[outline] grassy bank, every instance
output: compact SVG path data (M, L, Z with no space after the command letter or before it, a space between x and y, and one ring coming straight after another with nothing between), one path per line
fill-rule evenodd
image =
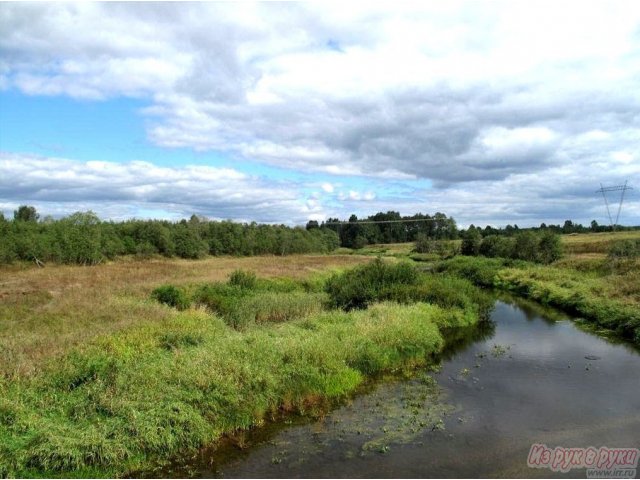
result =
M637 261L628 262L623 265L613 265L603 256L572 256L548 266L537 265L526 262L513 261L480 257L464 257L460 256L437 264L436 270L468 279L479 286L501 288L517 294L561 309L590 321L601 327L616 332L640 345L640 269Z
M368 377L425 364L445 346L442 330L479 321L481 311L474 289L466 282L448 277L427 277L406 266L383 265L378 262L371 266L372 292L365 309L335 309L337 297L323 275L308 279L268 279L237 274L228 281L179 283L173 286L187 302L177 308L159 303L147 287L121 300L131 312L157 312L156 318L145 318L78 343L46 361L44 356L35 372L6 374L0 381L0 476L117 476L142 469L149 469L240 429L253 428L284 411L311 413L354 392ZM398 295L402 271L415 280L410 284L418 293ZM347 279L348 272L332 276L333 281ZM452 305L453 289L461 299Z

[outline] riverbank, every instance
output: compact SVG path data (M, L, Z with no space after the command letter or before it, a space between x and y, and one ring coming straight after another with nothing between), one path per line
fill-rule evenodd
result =
M501 296L491 314L491 322L466 330L471 335L445 352L437 369L428 373L437 383L440 401L421 403L423 370L418 369L415 375L378 382L318 419L297 419L288 425L283 422L242 438L242 449L232 446L214 451L206 450L155 476L206 478L509 478L587 477L584 469L563 473L527 466L527 459L532 443L563 446L580 445L636 445L640 428L640 398L637 379L640 374L640 349L585 332L566 315L555 309L509 295ZM413 418L424 419L438 402L456 408L441 417L442 423L429 428L414 430ZM384 447L370 449L371 443Z
M331 307L338 297L327 286L326 274L310 279L267 279L239 273L226 282L192 282L174 287L191 303L177 305L184 310L161 304L150 296L120 296L121 312L156 311L160 314L75 345L27 375L14 374L0 379L0 476L43 476L112 477L159 466L176 456L185 455L240 429L254 428L283 411L315 414L333 401L351 395L368 377L427 364L445 345L443 330L478 323L483 315L477 300L481 296L468 282L449 277L421 275L408 265L388 266L378 261L357 271L370 279L367 308L348 311ZM420 289L431 292L430 304L418 302ZM340 292L340 299L359 292ZM330 277L341 285L339 274Z
M550 265L539 265L526 262L478 257L468 257L460 256L437 263L435 270L468 279L478 286L502 289L547 305L553 306L591 322L601 328L611 331L640 345L640 269L636 260L616 265L603 256L574 256Z

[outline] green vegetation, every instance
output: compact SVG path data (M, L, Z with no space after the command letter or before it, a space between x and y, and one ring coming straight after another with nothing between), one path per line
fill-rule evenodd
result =
M17 261L28 261L40 264L48 262L67 264L95 265L103 261L122 255L135 255L140 258L146 258L156 255L189 259L197 259L209 255L228 255L245 256L266 254L281 255L305 253L327 253L339 246L338 235L327 227L309 230L278 225L241 224L228 221L219 222L193 216L187 221L173 222L153 220L132 220L124 222L103 222L92 212L78 212L66 218L55 220L50 217L41 219L33 207L22 206L14 213L14 220L10 221L0 218L0 264L7 264Z
M317 221L312 221L307 224L307 229L328 228L336 232L339 236L341 247L360 249L370 244L414 242L420 235L435 239L457 239L458 232L455 220L439 212L432 216L419 213L411 216L401 216L399 212L389 211L385 213L380 212L359 220L356 215L351 215L347 222L335 218L331 218L319 225Z
M365 308L371 303L383 299L389 299L391 289L398 286L415 286L418 282L418 272L409 263L401 263L394 265L388 264L377 258L375 261L369 264L357 267L347 272L333 275L327 282L326 291L329 295L332 306L347 310Z
M309 291L312 284L300 282L293 282L282 279L265 282L259 282L253 273L239 270L232 273L227 283L214 283L197 286L190 300L199 305L220 316L230 326L237 329L243 329L256 324L275 322L281 322L303 318L321 311L326 301L326 296L319 292Z
M640 344L640 270L637 263L627 264L627 268L621 269L614 267L605 259L575 259L546 266L520 261L474 257L458 257L439 263L436 270L468 279L480 286L501 288L540 302L557 307L591 321L602 327L613 331Z
M446 346L441 330L478 323L480 306L472 300L482 296L466 280L421 274L408 264L389 265L377 260L357 271L365 276L374 297L366 297L368 309L330 309L336 278L350 278L350 271L308 279L265 279L237 269L226 282L189 283L176 286L167 283L150 291L147 298L127 299L127 311L154 305L159 314L154 321L147 321L96 337L72 348L31 375L0 377L0 476L115 476L153 468L174 457L215 441L224 434L261 425L266 420L288 411L314 415L331 403L353 393L368 377L426 364ZM383 297L400 300L405 304L383 302ZM459 291L467 300L460 300L454 293ZM421 294L410 295L414 287ZM340 306L352 308L351 301Z
M171 307L174 307L180 310L184 310L188 308L191 303L184 291L172 285L163 285L153 290L152 294L153 298L162 303Z
M480 255L493 258L507 258L539 263L549 264L561 258L563 251L559 235L549 231L523 231L509 237L494 235L488 235L483 238L479 231L475 229L469 229L465 234L461 247L461 254L469 256L476 256Z
M493 302L490 296L476 288L468 281L448 275L420 274L410 263L389 264L377 259L371 263L357 267L344 273L335 274L327 281L325 289L329 296L329 305L347 310L365 308L373 302L389 301L405 304L425 302L437 305L447 309L458 309L458 313L467 314L467 319L458 318L456 324L471 324L476 322L478 318L486 316Z

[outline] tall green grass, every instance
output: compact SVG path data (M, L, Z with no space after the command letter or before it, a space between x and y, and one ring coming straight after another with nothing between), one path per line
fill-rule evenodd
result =
M36 378L1 385L0 406L0 476L40 476L67 475L114 476L157 465L169 457L214 441L226 432L254 427L283 409L309 413L326 402L351 394L367 376L424 363L444 346L439 326L459 323L460 312L426 304L411 305L379 304L365 311L320 313L301 320L238 331L227 326L221 319L202 310L177 311L171 320L105 337L70 354Z

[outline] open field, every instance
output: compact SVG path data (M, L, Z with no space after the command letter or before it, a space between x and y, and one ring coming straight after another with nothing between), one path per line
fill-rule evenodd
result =
M561 237L563 245L567 254L574 254L591 253L606 254L613 242L621 240L636 240L640 239L640 231L624 231L622 232L607 232L582 234L564 235Z
M311 255L282 257L265 256L240 258L228 257L212 257L196 261L176 259L148 260L144 261L124 259L93 267L47 265L43 268L12 266L0 267L0 375L9 376L31 374L39 368L42 362L66 352L70 347L87 341L99 335L112 333L134 325L159 321L167 318L168 312L155 303L148 300L149 294L154 287L164 283L180 284L221 281L236 269L252 270L262 277L285 277L300 278L332 269L349 267L371 259L359 256Z
M613 243L620 240L640 240L640 230L634 231L612 232L560 235L560 237L566 256L571 257L575 255L586 254L597 254L590 258L600 258L605 255ZM361 249L357 250L342 248L337 251L338 253L349 254L396 256L405 256L411 253L413 249L413 243L409 242L408 243L376 244L368 245ZM455 240L451 242L459 247L461 242L460 240Z

